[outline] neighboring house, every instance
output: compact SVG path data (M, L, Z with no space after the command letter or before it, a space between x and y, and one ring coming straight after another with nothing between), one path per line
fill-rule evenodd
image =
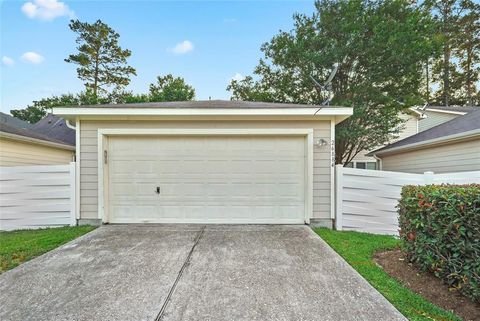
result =
M18 128L22 128L27 129L32 127L33 125L27 122L12 116L11 115L0 112L0 123L9 125L10 126Z
M74 160L75 148L75 131L67 127L65 121L53 115L48 115L37 123L32 125L23 121L2 113L0 117L0 166L50 165L55 164L67 164Z
M402 113L400 116L405 122L399 136L395 141L397 141L415 134L418 133L419 127L419 123L422 118L422 113L414 109L410 109L407 113ZM377 160L373 157L367 155L369 151L364 151L355 156L353 160L346 165L346 167L364 169L378 170L379 168Z
M381 170L394 171L414 173L422 173L428 171L432 171L436 173L442 173L480 170L480 109L461 116L457 117L449 121L372 152L370 155L374 155L381 159Z
M201 101L83 106L79 108L54 108L54 114L77 123L77 172L79 176L77 191L77 217L80 223L184 223L291 224L316 223L332 227L334 215L334 156L331 144L334 139L335 125L352 114L352 108L253 102L211 100Z
M425 108L411 108L408 113L400 115L405 122L404 127L400 133L398 138L391 142L394 143L428 129L449 121L458 117L465 115L470 112L480 109L480 107L440 106L429 106ZM372 154L366 151L358 154L346 167L351 167L365 169L380 169L378 162L375 158L367 155Z
M428 106L425 108L417 108L416 110L421 113L422 113L423 117L419 120L419 124L418 133L423 131L441 124L456 118L456 117L461 116L473 111L480 109L480 107L472 107L450 106Z

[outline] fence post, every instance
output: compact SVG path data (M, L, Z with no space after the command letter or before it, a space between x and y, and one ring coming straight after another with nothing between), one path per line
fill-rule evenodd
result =
M335 204L336 202L335 209L335 226L336 230L343 230L343 194L343 165L340 164L335 166Z
M70 226L75 226L77 225L76 218L76 164L75 162L71 162L69 167L70 181Z
M423 179L424 177L424 183L427 185L433 184L434 176L434 172L430 171L426 171L428 172L424 172Z

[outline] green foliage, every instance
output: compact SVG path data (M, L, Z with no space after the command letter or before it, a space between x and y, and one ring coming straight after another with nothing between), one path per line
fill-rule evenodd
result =
M168 101L182 101L193 100L195 96L195 90L191 85L187 84L183 78L169 74L162 77L158 75L156 84L150 84L149 90L149 94L134 94L131 92L127 92L120 90L114 90L106 95L102 96L96 96L90 88L78 94L65 94L42 99L37 101L23 109L10 110L13 116L31 123L36 123L46 115L54 107L91 105L102 104L131 103L161 102Z
M370 150L387 143L396 137L403 125L399 113L421 101L420 85L424 61L439 49L438 39L431 37L435 30L435 25L427 11L404 0L380 1L346 0L321 0L315 2L316 13L312 16L298 14L294 16L295 28L289 32L281 32L262 46L264 57L254 71L256 78L248 77L240 81L232 81L228 88L232 93L232 99L319 104L330 97L330 92L316 85L311 77L325 84L334 64L340 64L332 83L333 98L330 104L354 107L354 115L336 127L336 163L347 163L361 151Z
M13 116L17 118L21 119L30 123L35 123L42 119L47 113L51 112L52 107L65 106L71 106L78 105L82 102L77 95L69 94L63 94L65 95L54 96L36 101L34 101L32 106L31 104L24 109L18 109L10 111Z
M477 94L480 72L480 3L470 0L424 0L423 5L433 16L437 27L435 32L441 39L441 56L432 56L431 77L432 82L428 85L437 88L431 97L427 96L427 100L433 104L446 105L462 105L467 104L472 105L480 103L480 98Z
M66 227L30 230L20 230L5 232L0 232L0 273L13 268L24 262L49 251L63 244L95 229L95 227L89 226L77 226L73 227Z
M422 321L441 320L461 320L459 317L436 306L404 286L399 282L387 274L381 267L376 264L372 258L375 252L393 249L400 245L400 241L392 236L378 235L357 232L343 231L335 231L324 228L320 228L315 230L322 238L376 289L405 316L410 320Z
M195 95L195 91L193 87L187 84L183 78L179 77L174 77L170 74L163 77L157 76L157 84L150 84L149 91L149 101L153 102L170 101L186 101L193 100Z
M401 234L409 260L423 270L430 271L440 278L452 289L456 290L475 301L480 302L480 185L473 184L464 186L458 185L449 185L405 186L402 190L402 196L398 206Z
M97 97L108 92L107 88L112 87L117 90L127 86L130 82L130 75L136 75L136 70L127 64L127 60L131 55L131 51L127 49L122 49L118 43L120 35L106 24L99 20L92 24L73 19L69 25L71 30L77 34L76 42L79 46L77 47L78 53L71 55L64 61L78 65L77 70L78 77L85 82L86 89L91 91L93 97Z

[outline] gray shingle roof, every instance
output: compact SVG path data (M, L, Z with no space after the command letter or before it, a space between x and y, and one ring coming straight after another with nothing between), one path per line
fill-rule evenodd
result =
M480 109L479 109L455 118L449 121L416 134L369 153L368 155L378 154L390 150L394 148L406 146L442 137L444 137L480 129Z
M76 138L75 131L67 126L65 120L53 114L49 114L32 126L31 130L35 132L55 139L65 144L75 146L75 140Z
M32 124L7 114L0 112L0 123L4 123L11 126L18 128L31 128L32 126Z
M257 102L233 100L202 100L198 101L189 101L167 102L141 103L115 104L71 106L73 107L86 108L163 108L233 108L243 109L282 108L311 108L334 107L334 106L309 105L305 104L283 103Z
M75 131L67 127L64 120L54 115L50 115L50 114L35 124L31 124L25 125L23 121L14 118L19 121L12 121L11 117L0 118L0 132L3 132L26 137L62 144L66 145L75 146Z
M430 106L426 107L427 110L432 109L433 109L445 111L457 112L468 113L473 111L480 110L480 106Z

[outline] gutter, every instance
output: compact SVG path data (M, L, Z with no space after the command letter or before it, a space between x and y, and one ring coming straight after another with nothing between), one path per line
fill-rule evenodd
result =
M0 132L0 138L2 138L20 141L28 143L41 145L56 148L73 151L75 151L75 146L48 141L29 137L4 132Z
M458 115L464 115L468 113L468 112L457 111L447 110L438 109L432 108L428 108L427 106L426 110L435 112L442 113Z
M76 130L76 127L70 123L70 120L65 120L66 126L71 129L74 130Z
M389 148L375 152L371 152L365 155L367 156L371 156L375 157L387 154L395 153L401 151L406 151L419 149L425 146L430 145L436 145L442 143L448 143L456 141L462 139L466 139L473 138L480 135L480 128L460 133L436 138L419 142L401 146Z

